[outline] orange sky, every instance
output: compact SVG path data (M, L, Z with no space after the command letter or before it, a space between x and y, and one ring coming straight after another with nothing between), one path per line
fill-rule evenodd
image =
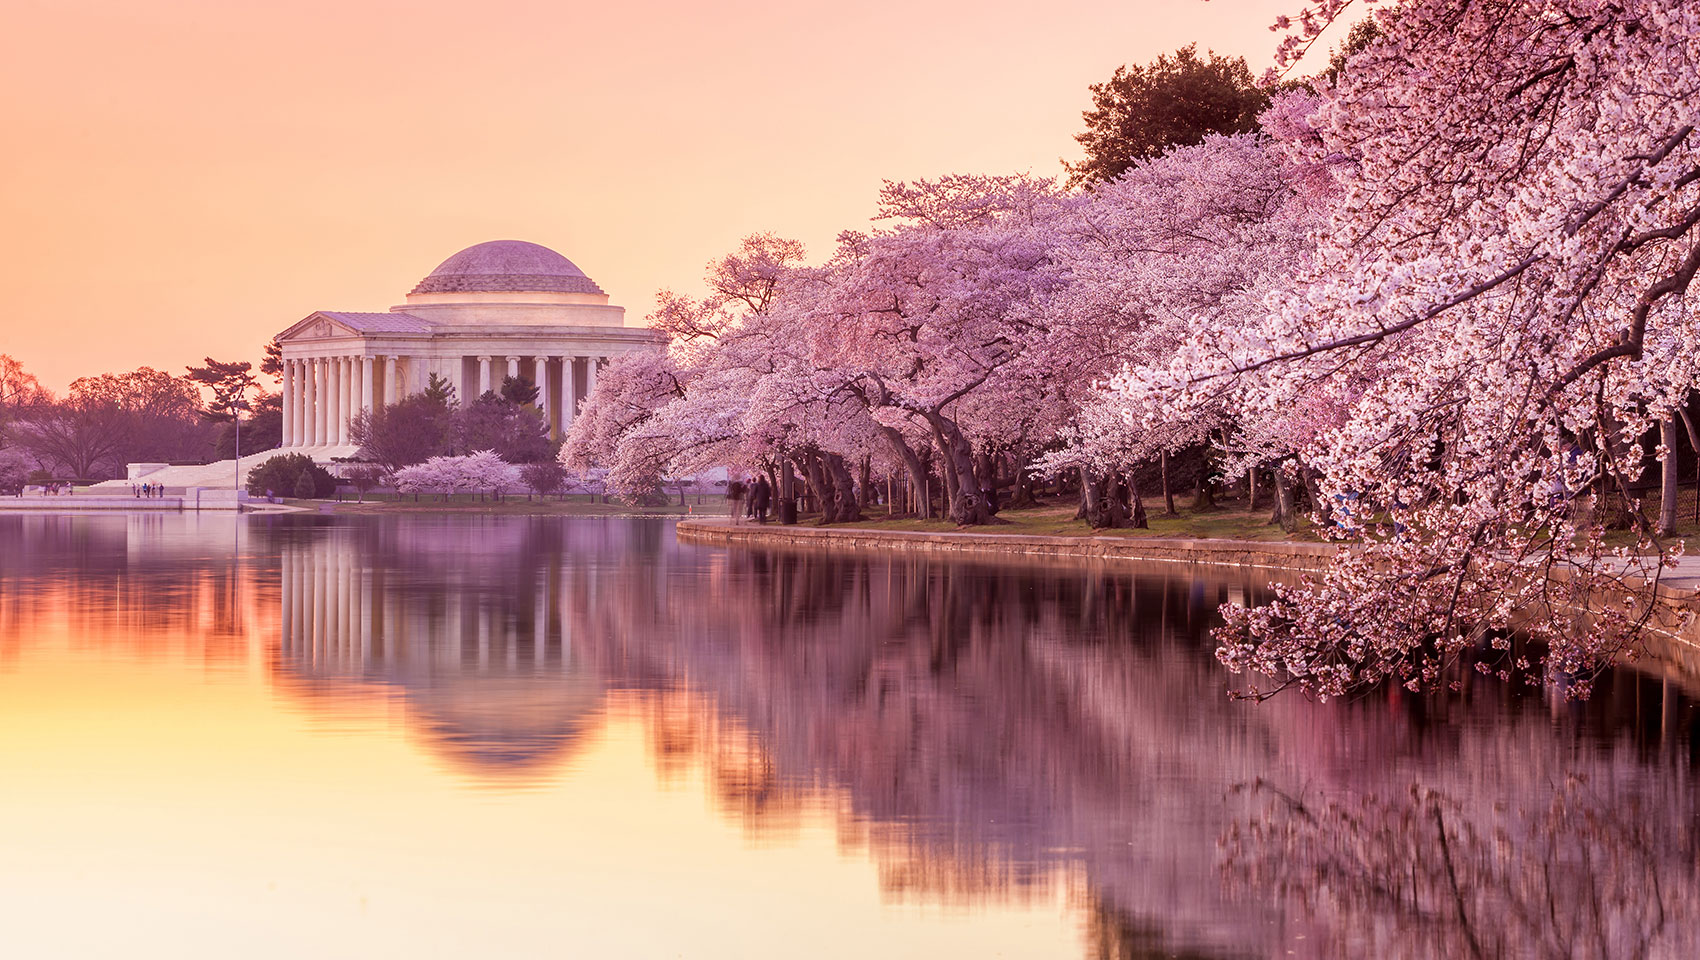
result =
M268 337L316 309L385 310L442 259L471 243L506 238L533 240L565 253L641 320L661 286L696 292L705 262L762 229L804 239L813 257L827 254L838 230L865 225L880 180L969 172L1057 174L1061 158L1073 159L1090 83L1191 41L1267 66L1277 39L1267 25L1298 0L1128 0L1109 2L974 0L864 0L858 3L515 0L297 0L281 5L220 0L0 0L0 113L6 133L0 155L0 347L57 392L76 377L149 365L176 372L205 355L255 359Z

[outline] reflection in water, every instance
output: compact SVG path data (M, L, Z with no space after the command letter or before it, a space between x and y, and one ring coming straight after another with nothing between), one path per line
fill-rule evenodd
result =
M279 682L330 704L358 707L370 699L373 685L398 694L435 754L469 777L507 782L550 775L598 711L603 689L575 654L569 604L596 589L601 571L594 565L534 565L518 558L563 554L557 526L502 527L475 538L443 540L435 530L412 525L324 528L314 537L279 544L283 606L278 654ZM597 550L617 553L632 545L602 541Z
M1189 579L1117 568L1015 567L923 557L680 548L660 522L484 518L467 520L254 521L245 530L240 566L203 535L173 527L53 523L0 530L22 547L0 556L0 653L22 641L56 570L88 628L122 622L182 655L262 655L273 687L317 718L353 719L398 706L407 730L458 781L501 791L559 783L618 707L642 716L652 770L667 784L703 778L722 813L763 844L791 844L825 814L843 851L871 858L889 901L950 904L974 916L1003 904L1072 903L1088 956L1666 957L1700 954L1695 706L1665 679L1621 671L1584 705L1463 675L1458 692L1424 699L1393 691L1352 703L1318 705L1293 696L1254 706L1229 701L1206 636L1220 602L1256 600L1267 576L1220 571Z

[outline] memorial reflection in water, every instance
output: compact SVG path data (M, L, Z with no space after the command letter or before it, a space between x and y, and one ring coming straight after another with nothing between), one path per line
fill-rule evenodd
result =
M70 615L52 591L75 597L77 642L120 634L170 660L254 662L281 703L318 724L284 762L301 765L342 738L376 742L398 729L439 768L426 773L491 797L537 796L544 803L523 831L543 842L574 824L593 823L641 869L599 883L672 912L688 901L749 928L690 931L688 942L728 956L757 954L771 901L742 899L721 888L746 877L776 897L850 861L870 863L885 904L951 905L955 917L1054 916L1078 933L1073 943L1024 941L1023 954L1350 957L1515 956L1677 957L1700 954L1700 846L1695 707L1675 677L1618 670L1584 703L1463 673L1456 692L1422 699L1393 689L1355 702L1320 704L1289 696L1256 706L1230 701L1207 634L1220 603L1258 600L1266 574L1007 565L942 558L686 548L659 522L490 517L368 520L274 519L247 523L239 560L204 531L107 523L36 528L0 559L0 651L16 651L32 624ZM641 808L656 783L701 785L716 816L757 848L808 848L810 832L830 831L833 850L778 878L760 857L720 852L702 861L701 822L660 848L648 834L676 825L652 819L624 833L587 795ZM850 955L890 952L925 925L876 932L877 917L859 914L862 934L816 949ZM637 778L588 774L579 764L599 750L647 772ZM531 883L577 884L576 853L561 853ZM390 818L428 788L424 780L376 805ZM812 901L814 924L852 909L842 901ZM298 790L341 794L350 784L306 779ZM480 875L498 877L525 861L491 861ZM489 832L481 811L444 806ZM693 864L682 882L666 865L679 857ZM613 918L580 911L586 930ZM379 823L350 806L349 823Z
M277 660L279 680L324 701L351 703L382 690L400 695L412 723L438 756L469 776L507 781L548 774L601 709L605 680L575 642L597 595L616 581L628 587L632 571L609 565L611 558L652 556L658 531L629 524L590 523L569 528L553 522L520 521L495 524L447 540L433 524L377 524L319 527L306 536L284 537L277 548L282 599Z

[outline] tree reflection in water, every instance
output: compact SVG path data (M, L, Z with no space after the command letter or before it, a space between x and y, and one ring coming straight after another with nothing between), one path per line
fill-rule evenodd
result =
M556 778L614 701L645 716L655 770L664 780L704 773L722 810L758 838L783 840L812 810L835 816L842 845L871 855L888 896L962 905L1066 893L1084 915L1093 956L1663 957L1700 955L1693 706L1670 681L1620 670L1586 704L1464 675L1458 692L1425 700L1396 691L1328 706L1288 696L1257 706L1230 701L1205 635L1221 602L1256 600L1267 574L998 565L952 558L681 548L659 522L484 518L253 524L253 595L267 597L280 614L266 641L275 684L322 717L399 702L415 735L459 778L504 789ZM216 583L217 556L172 555L180 583ZM146 537L119 552L147 555ZM72 550L62 535L41 551Z

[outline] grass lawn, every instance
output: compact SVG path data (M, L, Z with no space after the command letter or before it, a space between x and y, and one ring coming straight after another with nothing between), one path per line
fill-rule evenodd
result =
M1076 503L1047 503L1035 508L1002 510L998 517L1008 523L973 529L987 534L1014 534L1055 536L1100 536L1254 540L1317 540L1307 516L1301 519L1298 532L1290 535L1268 522L1272 508L1265 499L1253 513L1246 510L1244 500L1220 500L1218 508L1195 513L1185 497L1177 497L1177 515L1164 515L1161 499L1147 500L1149 529L1092 529L1083 521L1075 520ZM946 520L884 519L877 506L868 519L858 523L833 525L845 529L883 529L928 532L957 532L964 529Z

